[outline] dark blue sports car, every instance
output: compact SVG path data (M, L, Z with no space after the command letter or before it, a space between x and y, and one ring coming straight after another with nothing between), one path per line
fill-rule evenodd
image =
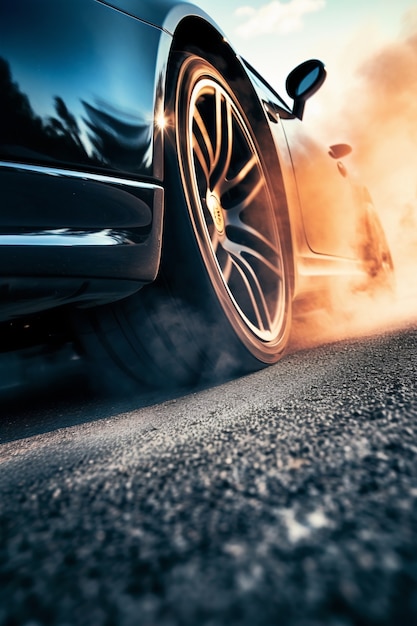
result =
M2 0L0 7L0 315L3 350L10 349L31 328L31 339L52 334L49 328L70 327L80 348L108 372L122 371L129 379L161 385L193 383L217 373L228 375L249 372L278 360L288 340L293 303L328 288L335 277L376 284L390 281L393 261L366 188L350 180L342 159L351 149L343 143L323 148L306 135L301 121L305 103L326 78L323 63L310 59L292 71L287 80L288 105L234 49L213 21L196 6L174 0Z

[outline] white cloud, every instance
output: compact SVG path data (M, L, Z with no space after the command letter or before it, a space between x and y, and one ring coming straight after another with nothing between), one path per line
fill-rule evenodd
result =
M244 38L253 38L261 35L274 33L279 34L284 34L301 30L303 25L303 18L306 14L322 10L325 6L327 0L291 0L285 3L278 0L274 0L256 9L249 6L243 6L235 10L235 15L239 18L243 18L243 22L236 30L237 34Z

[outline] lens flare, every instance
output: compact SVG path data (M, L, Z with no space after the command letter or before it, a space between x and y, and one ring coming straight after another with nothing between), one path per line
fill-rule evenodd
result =
M157 114L155 118L155 123L158 130L162 131L166 128L167 124L167 119L163 110L162 110L157 113Z

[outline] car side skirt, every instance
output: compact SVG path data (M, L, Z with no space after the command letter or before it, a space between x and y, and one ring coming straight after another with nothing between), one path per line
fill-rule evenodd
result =
M0 218L0 290L6 315L19 315L19 305L26 312L30 299L43 309L67 302L79 302L94 304L118 299L138 290L142 285L155 279L159 266L161 251L164 193L162 186L148 182L48 167L6 162L0 162L0 185L3 209Z

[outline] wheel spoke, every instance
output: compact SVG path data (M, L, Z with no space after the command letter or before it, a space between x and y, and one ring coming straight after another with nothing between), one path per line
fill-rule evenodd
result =
M215 224L209 224L208 229L209 233L212 247L215 254L217 253L217 251L219 243L219 237L218 232L214 225Z
M247 162L243 165L238 173L234 177L230 179L224 178L224 181L219 181L220 190L220 195L223 195L236 187L245 183L245 181L252 172L254 168L258 165L258 160L256 155L251 155ZM260 183L264 182L261 179L259 182Z
M209 166L204 155L202 148L195 133L193 133L192 142L194 156L195 156L202 169L207 185L209 184L210 173L209 172Z
M222 112L223 102L223 98L220 90L216 88L215 95L215 119L216 137L215 144L216 142L215 153L214 158L212 164L214 168L219 161L222 148L223 144L223 116Z
M233 123L232 108L230 102L223 98L219 105L216 103L216 136L217 140L216 149L216 158L213 164L211 186L214 191L221 195L221 188L230 168L233 148Z
M253 184L251 189L248 193L245 189L245 194L243 198L239 201L231 206L228 210L239 214L246 209L256 201L262 192L262 191L265 186L265 182L262 177L255 183L257 184Z
M227 254L226 257L226 263L225 261L223 268L222 266L222 271L223 277L227 285L229 283L233 266L233 261L231 255Z
M241 256L234 255L230 257L233 265L240 275L250 301L253 311L255 315L258 328L262 331L269 330L272 328L272 323L267 303L264 296L259 280L249 263Z
M277 263L276 265L255 249L245 245L239 244L228 239L226 239L222 244L223 249L235 257L244 258L242 255L256 259L258 261L266 268L275 275L278 279L283 280L283 274L282 269Z
M251 247L246 247L247 251L255 255L258 247L266 246L279 260L280 256L280 251L277 245L256 229L248 224L244 223L240 218L240 211L235 213L229 210L227 214L227 225L233 227L237 231L249 236L253 243Z
M195 106L194 111L194 121L199 131L201 139L201 145L199 141L198 143L201 149L203 145L207 150L209 161L208 165L211 172L215 158L213 147L208 130L204 121L201 115L197 106ZM193 133L193 137L196 137L195 133Z

